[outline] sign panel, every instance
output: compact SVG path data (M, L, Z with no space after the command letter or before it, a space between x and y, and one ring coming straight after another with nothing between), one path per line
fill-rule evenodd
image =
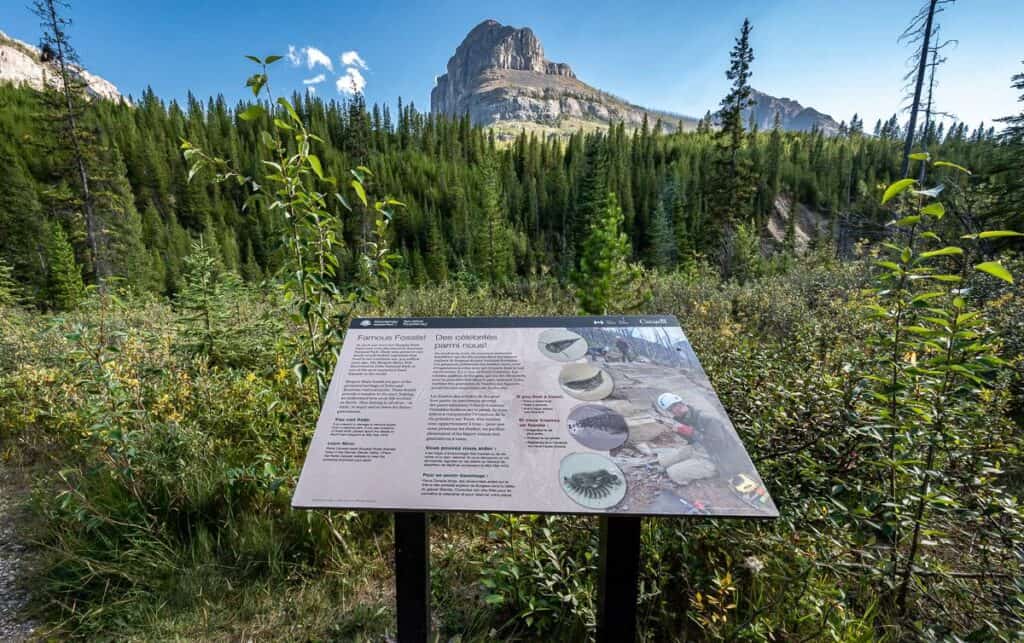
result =
M669 315L535 318L365 318L352 321L293 499L293 507L386 510L732 516L763 518L778 517L775 507L675 317Z

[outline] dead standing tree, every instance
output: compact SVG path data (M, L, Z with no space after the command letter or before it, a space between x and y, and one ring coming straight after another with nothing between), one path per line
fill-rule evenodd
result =
M927 0L900 36L898 41L917 46L910 60L916 60L915 67L907 74L907 79L913 79L914 89L911 103L909 107L910 117L905 140L901 172L901 176L905 178L909 176L909 162L917 127L917 121L924 85L925 76L929 63L929 57L932 52L931 42L936 27L935 16L943 11L946 5L951 4L956 0Z
M955 117L953 114L936 109L934 94L936 83L936 71L938 67L946 62L947 58L941 55L941 50L949 46L955 46L958 41L954 40L947 40L930 47L931 60L927 64L929 76L924 118L924 122L921 128L922 151L927 152L930 139L933 133L932 126L934 118ZM924 184L928 163L921 163L918 179L919 183ZM935 26L933 33L933 41L938 43L941 26Z
M81 64L67 34L72 21L60 13L71 8L65 0L34 0L33 11L39 17L42 30L40 45L42 62L50 66L57 74L57 82L52 92L44 86L44 101L55 122L59 123L57 138L61 151L68 155L68 164L76 176L81 192L81 208L84 219L89 258L97 283L102 287L104 280L109 274L109 266L103 261L100 246L101 227L97 219L95 202L91 187L88 157L89 149L88 133L83 130L81 121L87 102L85 96L86 83L81 74Z

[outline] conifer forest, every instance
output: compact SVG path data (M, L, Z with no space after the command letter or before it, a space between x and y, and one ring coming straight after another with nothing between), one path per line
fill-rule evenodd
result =
M758 67L756 23L743 22L720 65L730 85L720 104L691 127L653 118L547 135L530 128L502 131L405 102L369 105L363 95L277 91L283 52L224 52L249 61L249 75L223 81L247 92L238 102L221 95L167 99L150 90L123 100L98 99L77 74L75 7L56 0L35 0L44 63L57 81L45 88L0 84L0 639L382 641L395 637L392 513L292 509L290 501L349 323L354 317L669 314L677 316L781 514L774 521L644 519L637 624L642 641L1015 641L1024 629L1024 245L1024 65L1004 82L1020 96L1019 109L992 123L967 123L934 110L929 89L943 73L933 18L954 33L959 2L928 0L907 28L912 56L908 107L874 123L846 114L837 131L761 127L749 114ZM587 515L431 513L431 641L592 640L598 625L598 521Z

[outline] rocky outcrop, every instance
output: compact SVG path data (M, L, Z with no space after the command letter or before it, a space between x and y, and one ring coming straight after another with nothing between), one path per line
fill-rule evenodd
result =
M568 64L545 60L542 43L529 28L516 28L488 19L472 29L449 60L446 73L438 78L431 94L431 112L459 117L468 113L473 124L484 125L507 123L576 124L587 121L605 125L614 122L624 122L629 127L639 127L646 117L652 128L660 118L665 131L675 130L682 123L683 127L692 127L697 122L691 118L636 106L588 85L577 78Z
M0 82L29 86L38 90L48 86L53 87L59 83L59 77L50 66L41 61L39 49L11 37L0 31ZM74 67L73 71L85 84L86 93L91 97L118 101L123 97L112 83L79 67Z
M759 129L765 130L773 128L776 112L780 117L781 128L787 131L803 131L808 132L816 128L829 136L839 132L839 124L830 116L810 107L805 107L795 100L788 98L777 98L753 89L752 94L755 104L744 112L744 125L748 124L752 113Z

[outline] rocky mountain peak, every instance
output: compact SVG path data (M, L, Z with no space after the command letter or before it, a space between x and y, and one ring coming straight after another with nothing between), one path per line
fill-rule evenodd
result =
M18 85L26 85L38 90L48 86L55 86L59 84L58 77L50 67L41 61L40 52L36 47L11 37L0 30L0 81ZM71 71L85 83L85 90L90 97L117 101L123 99L117 88L110 82L79 67L73 67Z
M810 131L817 128L829 136L839 132L839 124L832 117L813 108L804 106L794 99L783 97L775 97L753 89L751 96L755 104L744 112L745 125L752 115L759 129L764 130L773 128L776 112L779 116L782 129L789 131Z
M612 122L623 121L631 127L640 125L646 115L652 127L660 119L666 129L675 129L683 119L692 124L692 119L637 107L577 80L569 64L546 60L541 42L530 28L518 28L502 24L494 20L485 20L471 29L448 62L445 75L439 76L431 93L431 111L460 117L468 113L475 124L492 125L502 122L537 123L553 128L578 126L585 122L606 126Z
M570 67L563 63L554 63L546 60L541 42L529 27L520 28L504 25L494 20L485 20L471 30L456 50L447 67L449 78L469 77L487 68L525 71L574 77Z

